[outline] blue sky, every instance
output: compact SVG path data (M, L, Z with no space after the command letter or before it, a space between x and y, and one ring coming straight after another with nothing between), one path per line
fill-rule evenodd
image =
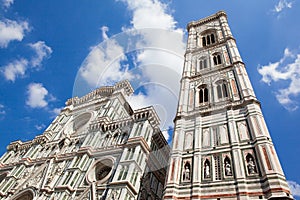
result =
M0 154L4 153L7 145L14 140L28 140L43 132L64 105L66 100L76 94L82 94L104 84L110 84L125 78L130 79L136 92L130 100L134 108L154 104L162 120L162 130L171 127L176 107L186 33L185 28L188 22L202 18L221 10L226 10L231 29L235 38L257 96L261 102L264 115L286 176L295 191L294 195L300 196L300 175L298 169L300 168L299 149L300 136L298 128L300 116L299 100L300 86L300 22L300 4L296 0L248 1L184 0L163 1L137 0L105 0L101 1L57 0L46 1L28 0L1 0L0 13ZM140 30L139 34L143 36L143 44L137 43L137 37L134 33L135 28ZM132 41L134 45L123 42ZM161 98L162 92L166 97Z

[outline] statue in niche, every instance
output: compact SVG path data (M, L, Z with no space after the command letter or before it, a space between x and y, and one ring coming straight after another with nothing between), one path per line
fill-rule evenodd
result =
M248 154L246 157L247 164L248 174L253 174L257 173L256 168L254 161L254 160L251 154Z
M190 163L188 162L186 162L185 166L184 164L183 177L183 181L187 181L191 180L190 173Z
M204 164L204 178L210 178L210 164L208 160L206 159L205 163Z
M232 171L230 161L228 157L226 157L224 161L225 175L228 176L232 176Z

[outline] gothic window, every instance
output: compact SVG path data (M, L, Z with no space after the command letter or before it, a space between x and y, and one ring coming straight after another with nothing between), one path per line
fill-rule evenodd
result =
M202 46L205 47L206 45L206 37L202 37Z
M199 87L200 91L199 92L199 103L202 104L208 102L208 90L206 86L207 85L203 85Z
M213 33L209 36L211 37L210 40L211 38L211 43L214 44L215 42L215 35Z
M217 95L218 99L228 98L226 97L230 96L228 94L228 86L227 82L223 80L224 81L220 81L216 83L217 85Z
M219 54L215 54L214 56L213 54L213 59L214 65L218 65L222 64L222 62L221 55Z
M232 171L231 162L228 156L226 156L224 160L224 167L225 175L228 176L232 176Z
M246 159L247 171L249 175L256 174L257 172L256 166L254 160L253 156L249 153L246 155Z
M211 176L210 162L207 158L204 163L204 168L203 166L204 171L203 172L204 176L202 176L206 179L210 178Z
M203 47L211 45L216 43L215 36L215 34L213 33L208 33L210 34L203 35L202 38L202 45Z
M208 67L207 63L207 59L205 58L200 58L197 63L197 72L198 72L202 70L207 68Z

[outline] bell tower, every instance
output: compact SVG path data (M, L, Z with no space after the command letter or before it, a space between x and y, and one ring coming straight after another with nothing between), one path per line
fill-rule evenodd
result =
M174 120L175 124L170 162L164 197L165 200L178 199L238 199L242 200L255 199L293 199L287 183L261 111L260 104L256 97L246 71L245 65L242 60L237 47L236 42L230 30L225 12L221 11L215 14L200 20L187 24L188 38L183 72L181 82L180 97L176 116Z

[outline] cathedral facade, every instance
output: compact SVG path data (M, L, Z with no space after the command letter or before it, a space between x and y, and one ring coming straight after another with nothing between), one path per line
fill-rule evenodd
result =
M136 110L132 110L125 98L133 93L133 89L128 81L122 81L113 86L101 87L82 97L75 97L66 101L66 106L45 131L42 135L36 136L33 140L25 142L18 141L12 142L7 148L7 152L0 158L0 200L73 200L120 199L129 200L146 198L157 199L162 198L169 152L169 147L159 128L160 121L153 107L148 107Z
M175 120L172 149L164 198L166 200L207 199L211 200L230 199L248 200L253 199L293 199L280 164L260 108L260 103L256 97L246 71L245 65L242 60L227 21L227 16L225 12L221 11L211 16L188 24L188 38L181 84L180 97Z

